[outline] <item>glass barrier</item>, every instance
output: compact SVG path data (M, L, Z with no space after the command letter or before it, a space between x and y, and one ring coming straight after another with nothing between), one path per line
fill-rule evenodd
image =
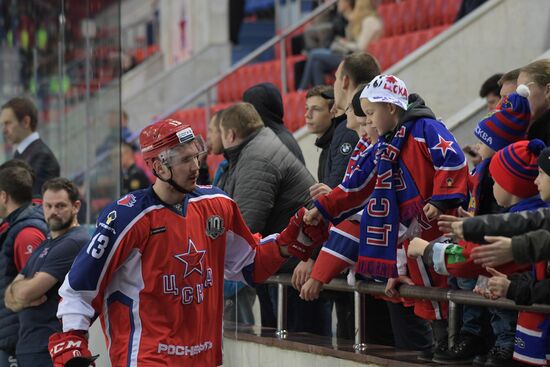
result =
M81 189L82 198L85 204L80 216L81 222L91 223L105 204L120 195L120 142L129 132L121 112L120 91L121 86L120 1L115 0L55 1L2 1L3 8L0 15L0 101L2 105L14 97L26 97L32 100L38 110L38 121L37 130L41 138L53 152L61 168L61 175L73 179ZM3 134L0 143L0 163L12 158L19 141L11 139ZM101 155L109 157L95 167L96 158Z

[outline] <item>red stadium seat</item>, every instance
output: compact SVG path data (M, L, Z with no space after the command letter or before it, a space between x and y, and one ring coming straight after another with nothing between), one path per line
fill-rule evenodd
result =
M378 7L378 14L381 18L383 22L383 37L392 36L394 33L394 27L393 25L395 17L394 18L396 4L383 4Z
M442 14L444 19L444 24L451 24L453 23L460 8L461 4L461 0L448 0L444 2Z

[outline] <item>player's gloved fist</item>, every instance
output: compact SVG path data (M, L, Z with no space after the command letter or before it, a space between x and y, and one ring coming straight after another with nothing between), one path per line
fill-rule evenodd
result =
M84 331L78 330L72 330L72 331L60 333L55 333L49 337L48 349L53 362L54 367L82 367L95 366L94 361L98 356L92 356L88 348L88 342Z
M328 226L323 222L316 225L305 225L303 221L303 217L306 211L305 208L301 208L291 219L287 227L280 234L278 238L278 242L283 245L287 245L288 251L291 255L305 261L310 258L311 254L315 248L323 244L328 239Z

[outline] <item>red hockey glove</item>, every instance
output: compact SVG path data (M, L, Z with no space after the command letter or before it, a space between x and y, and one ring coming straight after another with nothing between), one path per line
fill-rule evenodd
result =
M88 342L84 331L78 330L72 330L72 331L60 333L56 333L50 336L49 340L48 349L52 359L54 367L82 367L95 366L94 360L98 358L98 355L92 356L88 348Z
M293 256L305 261L310 258L311 254L315 248L323 244L328 239L328 227L326 223L322 222L314 226L303 224L303 217L305 213L305 208L301 208L290 220L288 225L280 234L278 238L278 244L288 246L288 252Z

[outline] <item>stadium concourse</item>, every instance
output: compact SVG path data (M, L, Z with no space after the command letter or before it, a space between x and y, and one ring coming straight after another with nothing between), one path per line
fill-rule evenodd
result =
M547 29L550 25L550 3L546 0L203 0L173 1L142 0L32 1L0 0L0 366L342 366L550 366L550 267L550 57Z

